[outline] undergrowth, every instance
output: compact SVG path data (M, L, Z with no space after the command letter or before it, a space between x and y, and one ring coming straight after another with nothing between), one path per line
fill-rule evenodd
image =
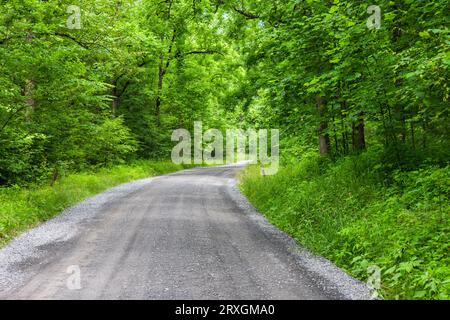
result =
M300 243L315 253L325 256L354 276L364 281L370 276L369 267L376 266L381 269L381 297L389 299L450 299L449 239L450 229L449 219L450 207L450 167L434 167L430 166L407 172L393 171L388 173L378 160L367 154L346 157L336 162L324 161L311 154L296 164L285 165L275 176L261 176L257 166L249 167L241 177L241 189L255 206L273 223L295 238Z

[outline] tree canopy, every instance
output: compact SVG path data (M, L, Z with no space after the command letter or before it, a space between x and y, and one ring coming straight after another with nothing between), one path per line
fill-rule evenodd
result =
M448 1L378 1L381 25L369 29L372 10L366 1L232 0L118 0L76 1L2 0L0 8L0 183L5 184L30 181L51 176L57 172L126 161L132 158L169 157L171 145L170 134L176 128L192 129L194 121L203 121L205 126L221 129L229 127L280 128L282 140L281 153L286 160L294 160L307 150L317 150L324 156L336 158L369 148L379 150L392 168L415 166L423 162L446 163L449 155L449 62Z

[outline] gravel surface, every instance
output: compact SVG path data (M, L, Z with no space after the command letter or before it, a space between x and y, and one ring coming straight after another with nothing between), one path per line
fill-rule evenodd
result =
M349 276L326 259L311 254L297 245L294 240L268 223L266 219L254 209L236 187L235 175L244 165L190 169L163 176L135 181L106 191L64 211L61 215L22 235L0 250L0 298L5 299L370 299L369 291L365 285ZM74 286L78 279L80 287Z

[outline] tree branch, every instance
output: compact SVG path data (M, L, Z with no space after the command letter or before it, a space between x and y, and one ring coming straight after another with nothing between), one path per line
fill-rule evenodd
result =
M176 30L175 28L173 31L173 35L171 41L168 51L167 61L165 65L165 69L164 67L163 72L165 74L170 65L172 57L171 56L172 50L173 52L173 47L175 43L177 37Z
M204 54L202 55L211 54L218 54L223 56L224 54L221 52L213 50L207 50L203 51L192 51L182 54L181 56L193 55L198 54Z
M27 107L29 107L25 105L20 108L16 110L12 113L9 116L0 129L0 132L3 131L8 124L13 118L13 117L21 111L23 110Z
M80 41L74 37L70 35L61 33L55 33L55 35L60 37L68 39L74 42L80 46L84 48L89 50L91 48L88 45Z
M242 15L247 19L249 20L254 19L259 19L260 17L260 16L246 11L242 9L236 8L238 7L233 7L233 10Z

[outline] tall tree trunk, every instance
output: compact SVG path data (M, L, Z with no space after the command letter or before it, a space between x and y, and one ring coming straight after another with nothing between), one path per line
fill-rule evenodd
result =
M382 118L383 129L384 143L385 147L389 146L389 142L388 129L386 124L385 113L383 106L383 103L380 103L379 106L380 110L380 114Z
M422 119L422 132L423 130L422 137L422 148L423 150L427 149L427 132L428 126L427 117L425 113Z
M338 155L340 154L338 138L336 126L335 117L333 113L333 119L332 117L333 125L333 131L334 137L335 149L336 155Z
M119 105L119 96L117 88L117 83L115 83L113 88L112 91L112 97L111 112L113 117L116 117Z
M161 104L164 79L166 73L171 63L172 58L172 51L175 44L177 38L177 34L176 29L174 29L172 38L169 47L167 54L167 59L165 63L163 54L160 55L159 74L158 78L158 82L157 95L155 105L155 111L156 115L157 125L160 126L161 122ZM170 1L169 10L169 18L170 16L170 9L172 5L172 1Z
M32 115L34 111L35 107L35 101L33 97L33 93L35 86L35 81L33 80L26 80L22 93L25 98L25 105L26 103L27 107L25 110L25 118L27 122L31 122L32 120Z
M321 156L325 156L329 154L330 148L330 138L327 132L326 131L328 127L328 125L327 121L325 117L326 111L326 107L324 103L323 99L319 94L316 98L316 106L319 114L320 120L321 121L319 127L318 131L319 141L319 148L320 154Z
M155 105L155 113L156 117L157 125L160 126L161 120L160 121L161 105L161 98L163 87L165 72L166 72L164 66L164 58L162 55L160 59L159 69L158 84L157 91L157 95Z
M360 151L364 149L365 149L366 145L365 140L365 126L363 114L360 114L357 122L352 123L352 139L353 147L354 151Z
M25 110L25 118L27 122L31 122L32 115L34 111L35 107L35 101L33 95L33 94L36 84L35 80L31 79L27 79L23 88L22 93L25 98L25 105L26 103L27 107ZM31 44L33 40L34 36L33 32L29 30L30 31L27 31L26 43Z
M406 142L407 136L407 131L406 118L405 111L401 106L399 109L401 125L401 139L403 144L407 143Z
M345 122L345 118L344 111L346 111L346 107L347 107L346 101L342 101L344 102L341 105L341 127L343 146L343 152L346 156L349 152L349 150L348 133L347 126Z

